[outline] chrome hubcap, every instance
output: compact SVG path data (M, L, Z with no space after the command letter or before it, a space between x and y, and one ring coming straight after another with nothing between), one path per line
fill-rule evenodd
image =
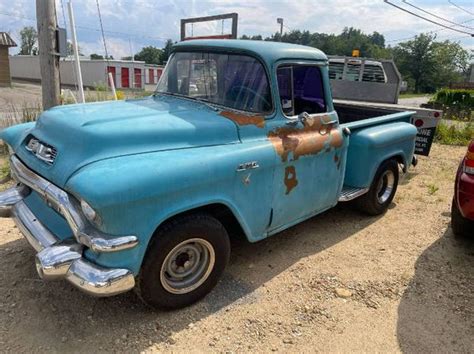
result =
M199 238L194 238L185 241L179 244L171 250L166 257L162 265L160 275L160 280L163 287L169 292L175 294L184 294L192 291L200 286L204 283L211 273L215 263L215 252L213 246L206 240Z
M393 171L389 170L386 170L380 179L377 188L377 194L378 202L381 204L385 203L390 197L393 191L395 182L395 177Z

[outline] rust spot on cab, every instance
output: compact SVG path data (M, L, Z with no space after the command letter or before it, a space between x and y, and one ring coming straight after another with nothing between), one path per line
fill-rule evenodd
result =
M294 166L289 166L285 168L285 176L284 181L286 188L286 195L288 195L292 190L294 188L298 185L298 181L296 177L296 171Z
M230 111L223 111L219 114L231 120L237 124L240 125L254 125L260 128L263 128L265 124L265 120L263 116L255 115L248 115L236 112Z
M323 123L323 121L327 121L331 118L328 116L320 116L316 117L311 117L305 120L302 128L294 127L281 127L269 132L268 137L272 143L276 151L280 156L283 162L287 162L289 154L293 153L293 160L297 160L301 156L320 153L327 145L328 148L333 147L337 148L342 146L343 142L343 138L341 133L336 127L335 123Z

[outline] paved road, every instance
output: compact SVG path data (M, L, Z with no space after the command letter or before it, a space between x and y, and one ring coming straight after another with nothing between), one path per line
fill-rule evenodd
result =
M426 95L426 96L417 97L405 98L400 98L398 102L399 105L414 107L419 107L423 104L427 103L431 97L430 95Z

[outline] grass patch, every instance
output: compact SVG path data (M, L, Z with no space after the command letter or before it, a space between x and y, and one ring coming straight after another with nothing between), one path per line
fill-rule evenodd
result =
M428 184L427 186L428 190L428 194L430 195L434 195L439 189L439 187L434 184Z
M474 139L474 122L462 123L458 123L448 124L440 122L437 127L434 141L440 143L440 144L464 146L468 145L471 140Z
M401 93L399 96L399 98L412 98L425 97L429 97L433 96L431 94L421 93Z

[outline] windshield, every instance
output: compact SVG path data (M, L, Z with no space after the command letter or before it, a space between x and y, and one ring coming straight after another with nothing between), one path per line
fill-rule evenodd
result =
M272 103L268 79L263 66L259 61L249 56L220 53L196 52L177 52L172 55L157 86L156 92L181 95L191 98L203 100L235 109L256 113L269 113L272 109Z

